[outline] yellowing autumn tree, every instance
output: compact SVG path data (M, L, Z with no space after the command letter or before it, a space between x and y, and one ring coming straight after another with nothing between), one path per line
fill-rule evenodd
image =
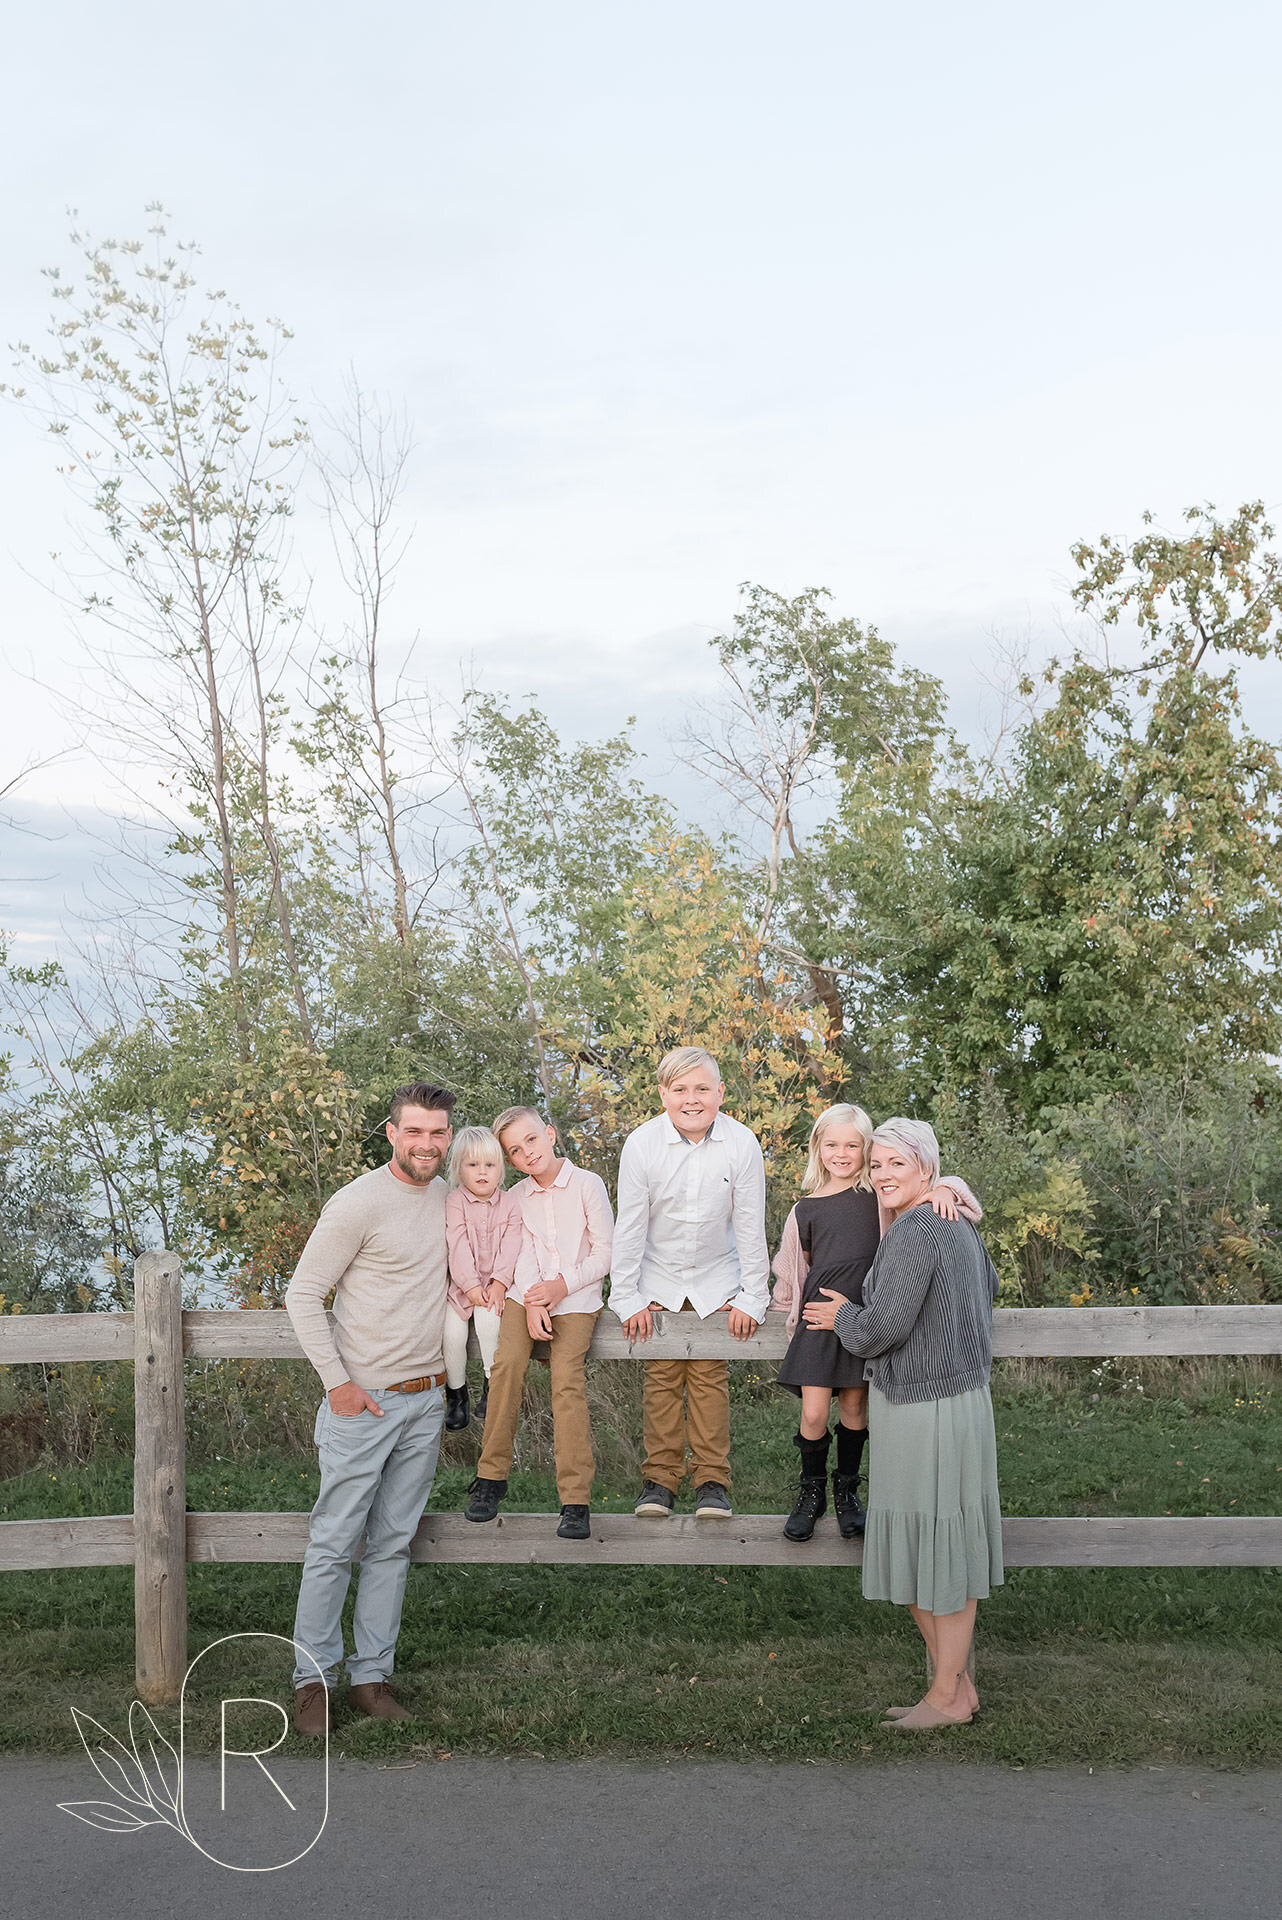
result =
M712 848L699 836L676 834L651 850L652 861L625 893L621 958L611 981L613 1003L605 1024L576 1058L561 1038L566 1110L577 1113L576 1149L582 1159L612 1179L625 1133L658 1110L655 1066L668 1049L689 1044L704 1046L718 1059L727 1085L726 1109L759 1135L777 1205L791 1203L804 1156L804 1144L814 1115L835 1097L841 1062L828 1041L826 1016L787 973L768 959Z

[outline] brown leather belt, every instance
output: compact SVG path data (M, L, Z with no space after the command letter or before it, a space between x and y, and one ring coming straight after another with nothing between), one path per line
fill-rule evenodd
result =
M390 1386L385 1390L409 1394L414 1394L446 1385L446 1376L444 1372L421 1376Z

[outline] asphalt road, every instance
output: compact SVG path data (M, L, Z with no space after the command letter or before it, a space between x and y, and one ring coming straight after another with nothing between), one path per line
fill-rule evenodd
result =
M866 1914L884 1920L1208 1920L1277 1920L1282 1910L1282 1771L1232 1774L1175 1768L1132 1772L1029 1771L921 1761L853 1768L799 1765L432 1760L383 1768L332 1760L327 1820L310 1853L277 1871L242 1872L216 1865L168 1826L120 1833L101 1832L59 1811L57 1802L108 1796L83 1758L0 1758L0 1910L18 1920L168 1920L184 1910L210 1920L261 1913L282 1920L341 1913L410 1916L422 1920L748 1920L794 1914L810 1920ZM210 1762L188 1793L227 1859L282 1860L299 1831L315 1831L323 1774L306 1761L272 1763L271 1783L246 1760L218 1824L218 1780Z

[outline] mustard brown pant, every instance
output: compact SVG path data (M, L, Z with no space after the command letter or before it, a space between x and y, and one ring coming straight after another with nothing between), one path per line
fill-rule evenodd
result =
M595 1474L583 1366L597 1316L594 1312L553 1314L550 1363L554 1448L558 1496L562 1505L588 1504ZM477 1471L481 1479L506 1480L510 1469L524 1382L533 1349L523 1304L510 1300L505 1305L490 1378L483 1447Z
M730 1488L728 1370L727 1360L653 1360L644 1363L643 1424L646 1453L642 1476L676 1494L684 1474L687 1447L691 1457L691 1476L696 1487L709 1480Z

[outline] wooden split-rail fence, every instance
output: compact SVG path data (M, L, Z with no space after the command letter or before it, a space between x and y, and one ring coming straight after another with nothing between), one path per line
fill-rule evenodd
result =
M304 1558L309 1517L304 1513L198 1513L186 1511L184 1358L301 1358L291 1324L283 1310L183 1311L181 1258L168 1252L141 1255L136 1263L133 1313L0 1316L0 1364L133 1361L135 1369L135 1454L133 1514L0 1522L0 1570L132 1564L135 1572L136 1675L139 1698L152 1705L176 1700L187 1664L187 1562L288 1562ZM627 1514L595 1515L588 1543L558 1541L548 1515L510 1513L488 1526L469 1525L459 1513L428 1513L411 1546L413 1560L431 1563L601 1565L853 1565L860 1560L860 1543L843 1541L829 1517L801 1550L782 1539L782 1515L738 1514L731 1522L639 1521ZM1153 1308L997 1309L994 1318L994 1353L999 1357L1282 1354L1282 1306ZM1282 1516L1135 1517L1108 1516L1005 1519L1003 1548L1008 1566L1282 1566ZM751 1341L734 1341L721 1317L665 1312L653 1338L642 1347L630 1346L617 1319L606 1312L597 1325L590 1352L599 1359L698 1358L779 1359L788 1341L783 1315L770 1313Z

